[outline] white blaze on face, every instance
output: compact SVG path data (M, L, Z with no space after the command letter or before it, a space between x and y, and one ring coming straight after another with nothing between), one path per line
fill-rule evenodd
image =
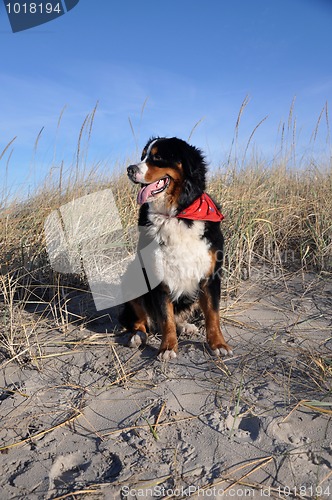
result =
M156 139L152 141L149 146L147 150L146 156L145 157L142 161L142 162L146 162L147 159L154 145L158 140L159 139Z

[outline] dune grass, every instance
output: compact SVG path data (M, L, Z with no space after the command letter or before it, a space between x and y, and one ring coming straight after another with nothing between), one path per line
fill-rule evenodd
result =
M271 266L276 270L280 268L309 269L319 272L331 270L332 264L332 179L331 172L320 173L315 167L299 171L287 170L282 164L267 168L262 165L248 165L245 169L231 174L217 175L209 189L216 199L222 200L223 208L226 218L223 224L227 245L225 260L225 267L227 279L233 278L250 277L252 267L257 264Z
M218 169L214 168L210 175L208 191L221 204L225 219L222 223L225 238L224 293L233 293L241 279L249 279L253 268L265 266L271 271L278 272L288 269L301 269L329 273L332 268L332 171L330 159L315 161L308 159L294 166L294 133L288 133L291 138L289 145L285 144L284 125L281 136L281 155L270 164L250 153L250 144L257 129L263 121L259 123L250 136L243 153L239 154L237 145L239 124L246 104L244 100L237 119L233 142L228 156ZM136 225L137 211L135 189L126 178L124 166L110 167L107 175L97 166L88 167L84 161L86 148L82 140L89 142L95 110L84 121L79 136L75 164L71 169L72 174L65 179L63 165L58 166L59 176L54 179L54 171L27 200L8 200L5 192L0 203L0 335L0 349L4 356L20 360L25 359L23 354L29 354L41 321L29 325L20 317L27 306L42 303L57 325L64 328L73 321L84 320L84 312L75 319L68 314L69 291L88 290L84 276L62 276L52 271L48 261L43 228L46 216L69 201L106 188L112 188L124 228ZM322 119L321 114L312 134L315 141L319 124ZM293 122L291 108L288 129ZM7 146L0 157L5 157ZM292 168L288 165L292 157Z

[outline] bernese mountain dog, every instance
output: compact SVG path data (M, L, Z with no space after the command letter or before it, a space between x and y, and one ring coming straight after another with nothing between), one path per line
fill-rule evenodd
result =
M120 317L120 322L131 332L129 346L136 347L146 343L151 324L156 327L162 338L158 358L166 361L176 357L178 348L177 331L197 327L183 322L183 312L192 309L193 305L198 304L203 312L205 319L207 343L213 355L231 355L232 351L226 342L221 331L219 313L221 274L223 255L223 238L220 228L220 221L224 218L217 206L205 191L206 185L206 164L202 151L178 138L158 138L150 139L143 150L140 163L127 167L127 173L130 180L141 185L137 199L140 206L138 226L139 230L138 255L142 256L145 249L150 248L150 253L139 259L146 279L148 290L143 295L126 303Z

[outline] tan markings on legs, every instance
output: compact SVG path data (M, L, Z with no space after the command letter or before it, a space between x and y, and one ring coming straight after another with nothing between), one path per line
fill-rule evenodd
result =
M132 348L137 348L141 346L146 344L148 336L146 331L147 329L147 315L145 311L141 305L138 301L131 301L131 306L132 306L137 317L134 324L132 333L128 342L128 346Z
M146 333L147 329L147 315L145 311L139 302L133 300L132 302L131 300L131 306L132 306L137 317L134 324L134 331L139 330Z
M222 354L224 349L225 353L231 353L231 350L224 338L221 330L220 325L219 311L215 311L212 306L212 301L208 289L206 285L202 286L202 293L199 302L201 307L204 314L206 327L206 334L207 342L212 351L218 351L215 353L219 354L218 350L222 350L219 352Z
M162 335L162 340L161 345L159 351L161 353L165 351L170 350L177 352L177 344L176 325L173 304L169 301L166 306L167 312L167 317L165 321L160 321L159 327L161 331Z

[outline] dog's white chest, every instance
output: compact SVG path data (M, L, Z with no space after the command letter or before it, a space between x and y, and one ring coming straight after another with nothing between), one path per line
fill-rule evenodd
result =
M156 274L159 280L167 284L170 290L173 299L178 299L181 295L194 296L198 289L199 282L208 275L211 268L211 255L208 250L210 246L207 240L203 237L204 229L204 222L200 221L194 221L191 227L187 227L186 223L176 218L166 218L157 214L151 214L149 217L152 223L149 232L159 244L154 256L155 260L154 265Z

